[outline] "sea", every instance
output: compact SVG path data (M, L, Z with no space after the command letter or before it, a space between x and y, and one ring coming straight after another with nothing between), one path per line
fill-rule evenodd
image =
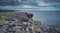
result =
M60 11L31 11L27 13L32 13L33 15L32 19L36 21L42 21L40 22L44 24L55 25L60 25Z

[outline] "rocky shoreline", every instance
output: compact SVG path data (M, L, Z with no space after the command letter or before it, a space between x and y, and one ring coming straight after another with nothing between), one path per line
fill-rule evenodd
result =
M60 33L60 26L57 26L45 25L42 24L41 21L33 21L32 16L33 18L33 14L24 12L7 12L7 15L6 13L4 14L0 13L0 16L4 16L4 20L0 25L1 29L1 33Z

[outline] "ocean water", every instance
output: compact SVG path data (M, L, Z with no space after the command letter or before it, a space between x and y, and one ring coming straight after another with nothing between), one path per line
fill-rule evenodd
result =
M60 11L31 11L27 13L32 13L34 15L32 19L35 20L40 21L44 24L55 25L60 25Z

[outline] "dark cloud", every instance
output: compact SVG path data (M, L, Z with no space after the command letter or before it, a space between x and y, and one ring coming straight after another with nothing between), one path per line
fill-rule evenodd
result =
M24 4L36 6L39 4L38 1L42 2L40 1L42 1L46 3L51 3L53 5L52 3L55 3L56 6L56 3L60 5L60 0L0 0L0 6L11 5L20 5Z
M30 7L35 8L33 7L37 8L43 9L50 9L48 10L52 9L50 7L55 8L52 10L56 10L55 9L58 10L59 9L60 11L60 0L0 0L0 9L11 9L9 10L14 9L14 10L17 9L24 8L29 6ZM48 7L49 8L45 8L43 7ZM43 8L41 8L39 7L41 7ZM27 6L26 7L26 5L27 5ZM3 6L4 6L4 7L3 8ZM14 6L16 7L13 7ZM18 8L18 6L19 6L19 7ZM57 8L58 9L56 9L56 8Z
M43 0L44 2L49 3L60 3L60 0Z
M32 5L36 6L37 4L36 0L0 0L0 6L11 5L15 6L13 5L20 5L18 6L26 4L28 5Z
M0 0L0 6L11 5L18 5L20 3L18 1L10 0Z

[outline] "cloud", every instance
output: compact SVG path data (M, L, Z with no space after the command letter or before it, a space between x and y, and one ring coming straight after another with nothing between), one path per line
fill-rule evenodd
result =
M26 5L22 5L21 8L32 8L34 6Z
M0 5L13 5L14 6L14 5L19 5L20 6L20 5L23 5L23 4L26 5L27 4L27 5L32 5L32 6L53 6L54 5L54 6L57 5L57 6L60 5L60 0L0 0ZM57 5L58 4L58 5Z
M20 6L0 6L0 10L16 10L27 11L59 11L60 9L60 8L56 7L36 7L28 5L22 5Z
M53 3L49 1L47 2L43 0L44 1L41 0L36 2L39 4L36 6L59 6L60 4L60 3L56 3L56 2Z
M13 2L11 3L11 4L8 3L8 4L5 4L6 6L0 6L0 10L23 10L24 11L24 10L31 11L31 10L34 10L35 11L35 10L43 10L43 11L47 11L47 10L60 10L60 7L59 6L60 6L60 3L58 3L58 2L56 3L56 2L53 2L54 3L50 2L50 0L48 1L48 0L38 0L36 1L36 0L34 1L34 0L32 0L31 1L29 0L29 1L25 1L25 0L24 1L19 0L19 2L22 2L22 3L17 3L17 4ZM2 4L0 0L0 5ZM22 4L22 5L17 5L17 4ZM14 4L16 4L16 6L14 6ZM51 0L52 2L53 0ZM25 4L24 2L26 2ZM12 4L12 3L14 3L14 4ZM58 6L57 8L56 6ZM10 5L8 6L8 5ZM46 1L47 1L47 2ZM4 4L4 3L3 3ZM13 6L12 6L13 5Z
M42 1L41 0L38 4L38 6L50 6L51 4L46 3Z
M60 3L60 0L43 0L44 2L49 3Z

